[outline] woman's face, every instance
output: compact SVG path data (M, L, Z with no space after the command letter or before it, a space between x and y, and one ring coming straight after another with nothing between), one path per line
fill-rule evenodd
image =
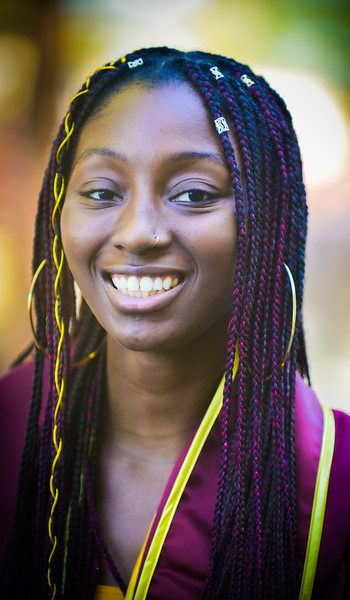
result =
M236 242L236 228L234 216L234 197L229 174L221 147L202 101L195 91L185 82L152 88L130 85L113 95L104 108L88 121L80 135L61 219L62 240L69 266L83 296L98 320L113 340L133 350L170 350L184 345L212 330L226 331L234 278Z

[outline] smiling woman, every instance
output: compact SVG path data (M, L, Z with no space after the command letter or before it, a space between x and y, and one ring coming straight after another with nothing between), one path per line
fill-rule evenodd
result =
M167 600L285 598L332 598L347 595L350 527L349 497L339 500L339 485L350 487L350 475L345 459L350 449L350 424L347 416L323 409L302 377L309 379L302 323L302 301L307 210L299 150L289 114L281 98L246 66L221 56L159 48L138 51L97 70L74 97L55 141L39 200L34 248L32 297L36 312L34 362L21 359L3 381L1 410L13 416L6 421L7 457L5 524L12 524L18 472L17 505L3 572L5 598L36 598L93 599L114 598ZM29 403L31 378L32 394L20 469L19 456L24 437L23 403ZM75 286L81 291L82 302L76 307Z
M75 153L76 159L70 178L61 217L62 242L70 269L88 305L108 334L115 354L120 344L124 349L165 351L193 343L192 353L197 354L203 343L202 339L212 327L223 336L220 346L224 348L232 294L235 264L236 228L233 209L234 195L230 175L220 143L201 99L187 83L170 83L154 88L132 84L112 96L101 111L90 120L81 133Z

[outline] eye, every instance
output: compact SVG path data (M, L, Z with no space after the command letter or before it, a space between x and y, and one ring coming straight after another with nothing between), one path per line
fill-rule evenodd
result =
M115 199L116 198L116 194L112 191L108 189L103 189L101 190L97 190L91 193L90 192L90 197L97 200L107 201L111 201Z
M176 202L182 204L192 204L207 203L217 198L219 194L217 194L200 189L192 189L180 193L177 195L171 198L171 202Z
M120 197L115 191L105 188L107 189L98 189L80 192L81 196L94 200L101 203L114 203L120 201Z

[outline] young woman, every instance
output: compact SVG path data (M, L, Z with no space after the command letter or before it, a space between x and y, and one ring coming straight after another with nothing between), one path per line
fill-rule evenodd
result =
M181 600L224 598L345 598L349 592L350 474L346 463L350 447L350 418L322 408L302 377L309 379L302 324L302 303L307 212L299 148L284 101L246 66L221 56L157 48L140 50L97 70L75 95L55 141L39 200L36 226L30 306L35 305L35 359L14 368L2 382L3 411L7 411L5 434L10 438L5 452L7 470L5 523L11 524L18 472L17 505L3 572L2 590L5 598L111 598ZM32 380L32 392L21 464L18 458L24 437L23 416ZM78 286L83 300L75 301Z

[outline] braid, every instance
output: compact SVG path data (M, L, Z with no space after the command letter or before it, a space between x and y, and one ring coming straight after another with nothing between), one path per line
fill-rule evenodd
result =
M278 127L282 115L273 107L273 119L259 107L259 113L253 119L251 92L240 85L240 91L231 76L228 83L220 78L217 85L220 90L233 124L240 151L247 203L247 218L249 225L249 245L245 250L245 289L241 303L239 338L240 366L238 376L236 439L230 455L231 465L235 464L235 472L228 477L230 492L225 524L221 526L222 554L219 549L218 532L215 528L206 598L217 597L229 592L236 597L279 597L281 590L287 590L287 597L295 598L295 580L294 545L296 528L294 487L295 471L294 444L288 444L293 422L293 404L289 393L294 387L292 356L282 378L279 367L286 342L290 315L289 304L282 280L284 259L289 264L297 253L290 247L290 255L284 256L287 226L285 220L289 212L294 214L296 201L303 193L299 186L297 198L288 189L287 169L282 134L287 130L284 107L281 134ZM198 88L209 105L208 96L209 84L203 84L203 76L197 73ZM226 514L219 487L216 515ZM260 133L265 124L261 117L267 119L268 131L261 135L263 143L257 144L256 128ZM271 471L273 496L263 484L266 475ZM270 264L276 265L275 272L270 271L266 287L266 276ZM217 596L212 593L215 588L214 575L218 581ZM271 381L267 384L264 376L272 371ZM270 165L276 164L276 158L280 164L273 173ZM261 399L262 395L266 397L267 414ZM261 175L265 175L265 190L261 183ZM266 288L272 301L266 303ZM277 513L280 517L280 523L271 517ZM268 548L268 555L262 556L262 548ZM225 538L225 529L232 534ZM239 203L237 207L237 221L240 208ZM230 162L223 144L229 167ZM265 433L261 428L265 420ZM274 144L265 142L272 138ZM285 482L284 490L279 484ZM273 457L265 456L270 451ZM275 241L271 244L271 233ZM276 179L281 172L282 179ZM282 198L277 205L276 198ZM233 344L231 337L229 351ZM275 565L273 572L269 565ZM287 436L284 427L288 427Z
M83 299L77 313L72 277L63 254L60 227L60 211L75 149L83 126L121 86L134 81L156 86L175 81L187 81L201 97L218 132L234 189L237 233L237 255L228 338L222 412L222 449L209 564L204 599L232 598L295 599L297 590L295 562L296 517L294 422L295 368L309 378L302 322L302 305L307 212L300 154L291 119L282 99L246 66L221 56L198 52L181 52L165 48L142 49L95 71L73 98L53 146L39 199L33 258L33 273L45 258L45 269L39 277L34 294L37 322L36 337L49 356L49 388L43 425L39 428L44 362L42 354L36 350L31 405L21 467L15 523L7 556L5 586L9 598L72 598L93 598L100 552L123 591L126 586L105 545L98 524L94 500L96 484L98 443L106 390L104 349L88 363L83 359L103 343L105 332ZM292 307L283 263L288 265L296 282L297 308L296 339L285 365L281 368L289 337ZM240 359L234 387L231 379L236 358Z

